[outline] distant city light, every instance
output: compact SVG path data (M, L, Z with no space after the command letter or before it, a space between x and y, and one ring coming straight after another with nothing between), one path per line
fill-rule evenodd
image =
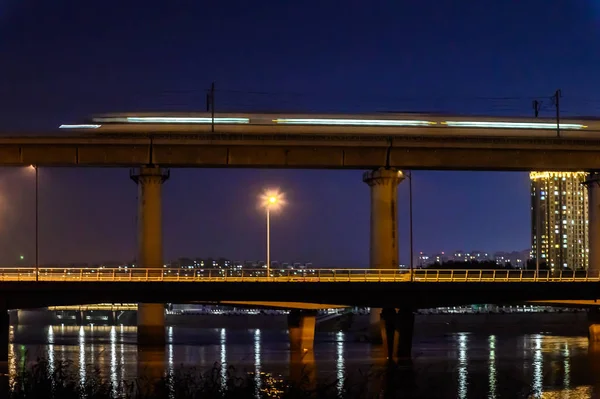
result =
M309 118L299 119L274 119L273 122L280 124L309 125L338 125L353 126L351 125L360 126L422 126L435 125L437 122L416 120L394 120L362 119L313 119Z
M557 123L544 123L522 122L506 122L462 121L445 121L441 123L450 127L470 127L493 128L522 129L557 129ZM567 123L565 124L560 124L560 129L569 129L578 130L587 128L587 126L580 124L575 124Z
M20 255L20 260L24 260L24 255Z

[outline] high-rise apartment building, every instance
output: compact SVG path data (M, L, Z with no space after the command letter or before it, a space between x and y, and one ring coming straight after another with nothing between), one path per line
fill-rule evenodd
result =
M542 264L546 264L551 270L558 270L568 267L572 269L588 269L588 202L587 189L584 183L586 176L586 172L530 172L531 187L532 241L531 258Z

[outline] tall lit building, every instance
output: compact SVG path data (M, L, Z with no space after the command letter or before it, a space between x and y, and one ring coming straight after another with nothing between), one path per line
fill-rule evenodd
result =
M588 269L588 202L587 189L584 183L586 176L585 172L530 172L531 192L532 232L532 247L531 258L555 270L568 267L573 269Z

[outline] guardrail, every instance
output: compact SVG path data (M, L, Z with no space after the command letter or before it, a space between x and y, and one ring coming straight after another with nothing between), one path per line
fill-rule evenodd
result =
M451 282L573 282L600 281L600 271L563 271L559 272L524 270L465 270L419 269L413 271L397 269L392 270L378 269L296 269L271 269L268 276L265 269L250 269L236 270L214 269L132 268L67 268L54 267L48 268L0 268L0 281L25 281L67 282L71 281L92 282L250 282Z
M103 304L85 305L63 306L54 306L48 307L48 310L53 311L118 311L133 310L137 310L137 304L122 304L116 303L114 304Z

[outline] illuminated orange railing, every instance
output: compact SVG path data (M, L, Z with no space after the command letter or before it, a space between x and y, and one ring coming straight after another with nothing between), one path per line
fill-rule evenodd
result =
M308 282L573 282L600 281L600 271L565 271L559 272L524 270L451 270L419 269L411 271L402 269L312 269L308 270L294 269L271 269L268 276L266 269L244 269L240 270L208 269L138 268L65 268L54 267L41 269L29 268L0 268L0 281L34 281L47 282L182 282L295 282L299 283Z

